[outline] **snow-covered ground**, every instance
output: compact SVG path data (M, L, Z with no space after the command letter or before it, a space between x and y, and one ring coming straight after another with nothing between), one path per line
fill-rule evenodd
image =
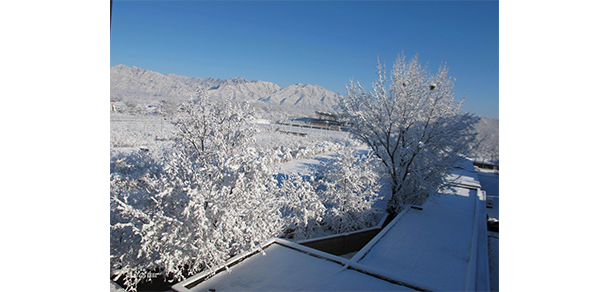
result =
M328 162L332 159L337 157L337 151L332 151L319 154L314 156L301 159L296 159L285 163L279 164L276 167L277 173L287 175L291 174L310 175L313 171L321 165ZM368 152L368 147L364 145L356 145L352 146L346 146L353 149L360 155Z

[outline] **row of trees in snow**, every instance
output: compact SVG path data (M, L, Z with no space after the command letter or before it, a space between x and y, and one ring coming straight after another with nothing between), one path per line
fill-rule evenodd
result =
M250 121L252 113L247 105L228 102L209 102L204 91L199 91L197 98L184 105L174 121L177 132L175 144L160 153L139 151L117 155L111 163L110 189L111 205L111 264L116 277L122 277L129 289L133 290L139 282L158 274L179 280L187 276L206 269L212 270L221 265L230 257L255 248L270 238L276 236L298 239L304 239L316 234L351 231L376 224L372 205L377 199L377 175L372 168L373 158L369 156L357 156L350 152L342 152L327 166L328 170L307 179L297 176L280 178L267 167L268 161L250 146L257 130ZM346 179L337 180L337 174Z

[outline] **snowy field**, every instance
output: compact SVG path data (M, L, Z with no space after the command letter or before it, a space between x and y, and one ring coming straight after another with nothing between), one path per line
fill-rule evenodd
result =
M169 138L174 128L169 121L165 120L159 115L135 115L123 114L112 112L110 115L110 143L111 149L115 149L141 147L152 147Z
M272 152L278 156L280 162L287 162L293 159L298 159L330 152L335 152L345 146L360 145L349 138L349 133L308 128L293 127L282 125L270 124L268 120L258 119L256 124L260 132L255 136L255 140L250 146L260 151L263 155ZM164 118L159 115L132 115L113 112L110 116L110 144L111 152L128 152L143 149L152 150L170 146L177 130L168 118ZM285 132L306 134L304 136L289 134Z

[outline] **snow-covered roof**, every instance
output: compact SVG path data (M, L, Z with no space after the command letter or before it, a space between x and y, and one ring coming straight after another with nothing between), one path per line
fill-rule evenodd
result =
M435 200L427 202L423 205L423 210L411 209L406 212L401 213L378 241L358 263L373 268L379 272L393 279L399 280L432 291L464 291L477 289L485 291L490 289L479 289L487 281L483 277L481 284L477 285L476 280L477 268L487 269L478 265L479 248L487 245L486 227L485 222L485 211L484 200L480 197L481 193L476 190L464 188L457 188L457 193L453 194L448 191ZM486 249L481 251L486 255Z
M190 278L172 288L178 291L283 291L377 291L414 291L411 289L367 274L353 269L343 268L349 260L328 254L280 239L275 239L261 251L255 253L241 262L190 288L190 282L197 281L197 277Z
M464 158L461 162L457 167L450 170L449 175L444 179L454 185L474 189L481 188L480 182L477 173L471 160Z
M466 162L466 167L458 168L455 174L460 182L454 190L444 190L437 199L425 202L422 209L407 208L375 236L372 240L350 259L337 256L281 239L273 239L260 250L233 258L213 276L201 273L173 286L178 291L321 291L470 291L474 290L489 291L489 270L485 210L485 195L476 186L480 186L477 175L473 167Z

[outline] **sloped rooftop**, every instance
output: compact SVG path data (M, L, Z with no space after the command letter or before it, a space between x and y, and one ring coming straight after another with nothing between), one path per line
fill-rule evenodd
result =
M373 268L380 273L392 278L432 291L466 291L470 287L474 288L470 274L476 272L476 265L472 265L471 261L477 261L477 244L486 245L487 238L486 233L480 234L475 220L485 220L484 214L477 216L476 212L485 211L484 206L481 210L477 190L458 188L456 194L444 193L437 200L425 202L423 210L412 209L401 214L379 240L358 263L365 266Z
M221 272L207 280L189 289L175 289L179 291L325 291L378 291L382 290L401 291L413 291L412 289L383 280L352 269L343 269L349 260L337 257L298 245L294 243L279 239L275 239L264 248L264 252L258 252L240 263Z

